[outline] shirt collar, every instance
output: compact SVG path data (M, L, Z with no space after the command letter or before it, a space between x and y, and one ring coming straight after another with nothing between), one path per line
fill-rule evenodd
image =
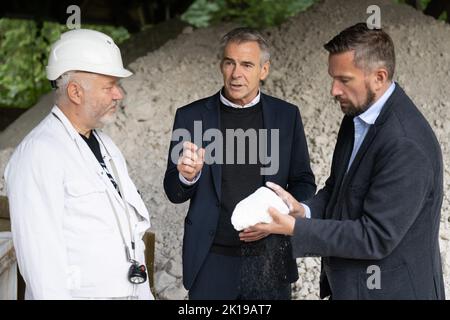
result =
M244 108L251 107L259 103L260 101L260 89L258 92L257 96L249 103L243 106L236 104L227 99L222 93L222 89L220 92L220 101L226 106L232 107L235 108Z
M365 123L369 125L373 125L377 119L380 113L386 102L392 94L395 89L395 84L393 81L390 86L382 96L371 106L363 113L356 117Z
M79 134L70 121L56 104L54 106L51 111L62 123L68 132L72 139L82 138L79 135Z

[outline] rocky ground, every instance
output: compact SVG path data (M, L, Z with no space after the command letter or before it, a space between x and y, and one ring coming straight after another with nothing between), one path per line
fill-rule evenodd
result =
M375 3L381 7L382 26L390 33L396 45L397 55L397 68L396 79L419 107L432 126L441 144L445 167L445 195L442 213L441 238L441 249L444 266L447 296L450 296L450 233L448 222L450 207L450 104L449 99L450 67L450 26L426 16L410 7L396 4L387 0L324 0L309 10L294 17L279 27L266 30L265 34L273 46L272 72L263 87L263 91L298 105L302 115L310 150L312 165L319 187L323 186L328 175L337 132L342 116L340 109L331 99L329 93L331 81L327 73L327 53L321 47L339 31L357 22L367 20L366 8ZM142 193L152 217L152 229L156 234L156 270L155 279L157 296L161 299L182 299L187 296L181 282L181 248L183 233L183 221L188 204L173 205L167 199L161 186L166 165L167 151L175 109L188 103L217 92L221 86L219 67L218 44L220 37L234 26L222 25L217 27L197 30L187 27L182 34L159 49L135 60L129 67L135 72L134 76L122 81L128 96L125 102L126 109L119 114L118 122L106 130L118 144L128 161L130 173ZM294 286L294 299L318 299L318 279L320 264L317 258L303 258L297 260L301 277ZM0 151L0 171L4 167L13 147ZM5 193L0 182L0 193Z

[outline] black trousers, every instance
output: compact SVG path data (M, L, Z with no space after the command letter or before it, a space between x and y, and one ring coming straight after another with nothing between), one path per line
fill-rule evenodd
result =
M291 300L291 284L282 282L274 278L272 275L268 276L263 269L265 256L230 256L214 253L209 253L205 261L196 278L192 287L189 291L189 299L194 300Z

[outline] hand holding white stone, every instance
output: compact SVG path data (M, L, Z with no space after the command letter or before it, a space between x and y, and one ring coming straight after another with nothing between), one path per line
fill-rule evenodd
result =
M236 230L240 231L262 222L265 223L269 223L273 221L268 211L270 207L276 208L280 213L287 215L289 214L289 208L277 194L268 188L262 187L252 194L238 203L235 208L232 215L231 222Z

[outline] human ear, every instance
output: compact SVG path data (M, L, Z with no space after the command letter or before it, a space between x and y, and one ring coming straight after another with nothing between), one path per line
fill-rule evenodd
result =
M67 95L70 101L75 104L79 106L82 102L84 93L82 87L77 83L73 81L70 81L67 87Z
M376 85L381 87L382 86L388 81L388 71L384 68L380 68L376 70L375 75L375 81Z
M268 61L266 62L262 65L260 79L262 81L266 79L269 73L270 67L270 62Z

